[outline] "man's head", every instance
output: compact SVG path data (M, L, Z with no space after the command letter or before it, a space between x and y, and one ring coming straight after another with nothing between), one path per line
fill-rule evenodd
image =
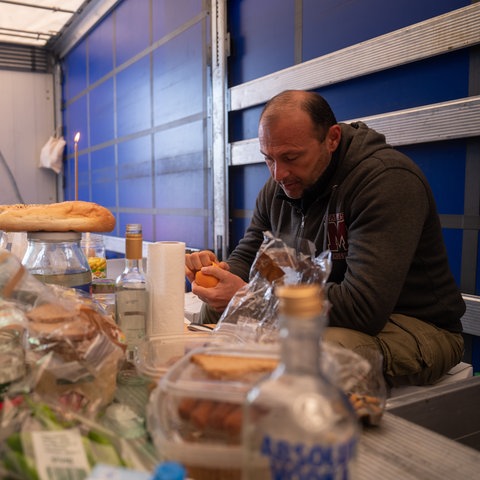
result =
M259 128L259 136L260 148L272 176L280 185L288 197L295 199L301 198L304 191L318 180L328 166L341 138L341 130L329 105L320 95L312 92L289 90L281 93L271 99L266 105L260 117Z

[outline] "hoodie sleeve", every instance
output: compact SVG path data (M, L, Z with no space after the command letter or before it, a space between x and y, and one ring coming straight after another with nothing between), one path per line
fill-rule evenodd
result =
M327 294L332 307L329 314L329 324L358 330L374 336L383 328L397 303L416 252L431 208L428 191L421 178L411 171L403 168L386 168L372 178L361 180L345 203L349 218L348 223L348 251L345 274L341 283L327 283Z

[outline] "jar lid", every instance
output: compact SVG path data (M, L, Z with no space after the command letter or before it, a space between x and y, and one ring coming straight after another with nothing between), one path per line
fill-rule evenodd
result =
M46 242L73 242L81 240L81 232L67 231L69 232L54 232L42 231L40 232L28 232L27 237L29 240L32 239L40 240Z

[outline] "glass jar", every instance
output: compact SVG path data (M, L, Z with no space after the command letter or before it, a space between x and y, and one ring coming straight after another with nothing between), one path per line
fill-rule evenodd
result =
M106 253L102 235L87 233L82 234L81 246L84 253L87 258L92 274L93 279L97 279L106 278Z
M74 288L90 293L92 274L86 257L80 246L81 238L81 233L77 232L29 232L27 236L28 242L28 247L22 262L32 275L44 283L61 285L65 287Z
M19 380L25 375L26 371L25 352L22 343L22 338L20 333L17 329L11 328L2 328L0 332L0 400L1 400L11 384Z

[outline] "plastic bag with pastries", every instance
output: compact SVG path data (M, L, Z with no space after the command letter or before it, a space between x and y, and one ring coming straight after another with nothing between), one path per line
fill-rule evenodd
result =
M278 332L277 313L278 301L274 292L276 286L282 284L317 283L323 286L328 278L331 268L330 251L323 252L316 257L312 254L297 253L293 248L287 246L281 239L274 237L272 233L267 231L264 235L264 240L251 267L248 284L238 290L229 303L219 320L213 334L221 333L230 337L232 341L240 343L249 342L268 343L276 341ZM329 303L325 300L325 308L328 309Z
M44 284L31 275L10 252L0 252L0 298L11 303L21 310L27 319L25 326L26 334L28 339L26 357L31 371L30 380L30 388L44 399L52 402L56 401L77 409L94 412L107 405L113 400L116 386L116 376L124 357L125 343L124 334L98 304L78 290Z

